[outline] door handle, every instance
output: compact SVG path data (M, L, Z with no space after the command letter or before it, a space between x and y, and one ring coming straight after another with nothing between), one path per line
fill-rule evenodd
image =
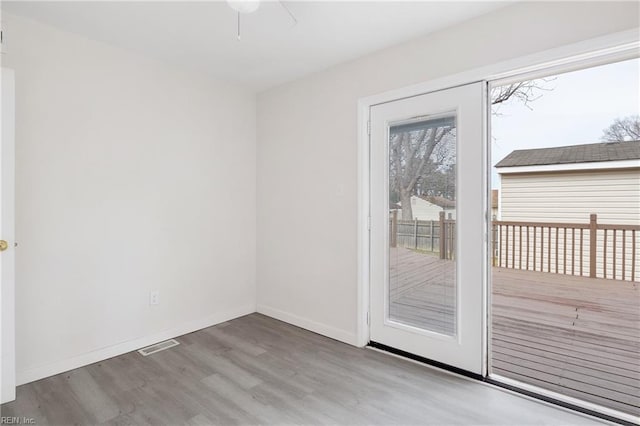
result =
M8 247L8 243L4 240L0 240L0 252L3 251L5 251Z

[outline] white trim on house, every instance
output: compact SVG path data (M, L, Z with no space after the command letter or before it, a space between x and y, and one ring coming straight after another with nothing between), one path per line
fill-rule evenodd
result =
M574 171L585 170L600 170L617 169L640 168L640 160L636 159L630 160L606 161L591 162L572 163L526 166L496 167L497 174L531 173L544 172Z

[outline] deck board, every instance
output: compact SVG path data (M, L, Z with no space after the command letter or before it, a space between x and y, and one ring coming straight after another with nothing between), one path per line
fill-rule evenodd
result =
M494 267L492 271L492 322L491 326L492 368L493 373L635 415L640 415L640 283L625 281L593 278ZM390 257L390 314L395 320L449 334L455 330L455 262L403 248L393 248Z

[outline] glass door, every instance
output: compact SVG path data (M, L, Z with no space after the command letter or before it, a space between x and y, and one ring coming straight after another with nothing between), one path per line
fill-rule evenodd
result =
M640 58L532 79L496 82L492 86L491 142L492 154L492 210L491 255L490 377L495 380L630 421L640 417Z
M484 204L485 197L484 104L485 83L477 83L378 105L371 108L371 312L370 337L372 341L478 374L484 374L483 351L484 300L483 291L485 272L484 235L487 228Z

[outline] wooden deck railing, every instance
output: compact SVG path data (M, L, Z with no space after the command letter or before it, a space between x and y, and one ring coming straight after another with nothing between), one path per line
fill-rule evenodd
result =
M518 222L514 221L492 221L492 264L499 267L573 275L634 281L638 279L638 263L637 250L640 234L640 226L628 225L601 224L597 222L597 215L591 214L589 223Z
M640 226L632 225L598 224L597 215L591 213L589 222L581 223L530 222L514 221L493 221L491 233L492 265L498 267L590 277L634 281L640 281L640 261L638 251L640 244ZM392 248L397 246L438 253L441 259L453 259L455 255L456 229L455 220L445 218L442 211L438 221L399 220L395 211L390 218L390 244Z

